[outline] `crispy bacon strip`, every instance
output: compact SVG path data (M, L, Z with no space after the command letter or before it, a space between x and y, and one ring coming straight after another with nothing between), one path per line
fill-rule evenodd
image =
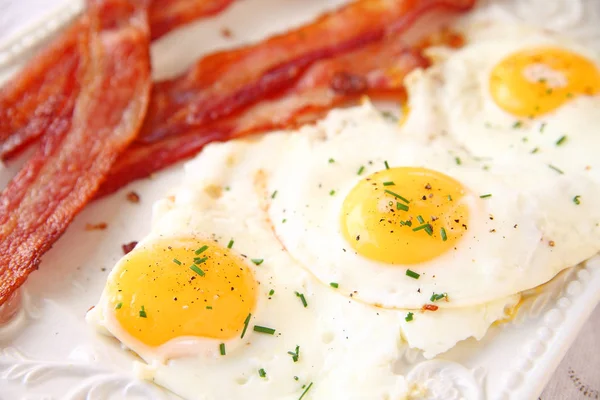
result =
M147 109L151 84L150 72L148 10L147 3L139 0L89 0L86 18L82 21L90 28L80 39L78 48L81 59L78 74L82 82L82 89L74 103L72 111L55 120L43 137L40 148L0 195L0 306L23 283L28 275L39 266L41 257L61 235L74 217L93 196L118 155L133 139L139 130Z
M171 164L194 155L206 144L213 141L221 141L254 133L277 129L292 128L302 123L314 121L326 111L337 105L350 103L365 95L381 98L401 99L404 95L403 80L407 73L416 68L426 66L427 62L417 51L411 50L397 38L390 38L345 55L316 63L304 73L294 86L278 97L260 102L240 113L229 118L223 119L197 130L149 144L134 144L120 157L98 194L100 196L111 193L133 180L145 177Z
M0 158L9 159L18 154L32 142L36 140L53 122L55 116L64 112L64 108L74 101L80 89L76 76L81 57L77 45L78 39L88 29L83 18L79 18L49 46L31 60L23 70L4 87L0 89ZM195 19L216 14L231 4L234 0L153 0L150 9L151 32L152 38L156 39L176 28Z
M257 101L286 89L314 62L341 54L377 41L388 35L398 35L423 13L434 8L448 8L454 10L463 10L472 6L475 0L358 0L333 12L324 15L312 23L253 45L213 54L202 59L182 76L156 85L154 89L148 115L138 141L148 143L189 131L238 111Z
M201 17L208 17L219 13L232 4L234 0L152 0L150 11L151 31L151 35L153 40L160 37L174 29Z
M80 37L86 34L87 24L81 18L54 42L36 57L14 78L4 87L0 91L0 153L3 158L9 158L34 140L52 124L57 114L62 114L62 110L69 107L79 89L77 74L81 59L78 46Z

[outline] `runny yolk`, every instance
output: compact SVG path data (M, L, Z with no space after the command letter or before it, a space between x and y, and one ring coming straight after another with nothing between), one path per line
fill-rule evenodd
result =
M430 169L411 167L397 167L383 170L375 173L360 181L350 192L344 200L341 217L341 228L344 236L357 253L370 259L390 264L413 264L425 262L440 256L455 246L468 227L469 209L463 198L467 192L459 182L444 174Z
M600 92L600 72L595 64L583 56L563 49L546 47L529 49L512 54L504 59L495 66L490 75L490 93L496 104L505 111L519 117L535 117L553 111L575 96L584 95L593 95Z
M108 281L109 304L121 326L131 335L148 346L158 346L178 337L191 336L226 340L240 335L245 320L256 304L256 282L251 271L242 259L229 250L214 242L188 238L176 240L162 240L135 249L122 259L117 270L112 273Z

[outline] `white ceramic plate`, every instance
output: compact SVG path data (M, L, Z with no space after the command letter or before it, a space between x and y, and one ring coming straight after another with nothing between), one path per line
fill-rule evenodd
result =
M134 379L131 366L134 356L121 350L114 340L98 336L84 322L85 311L97 301L110 268L122 256L121 245L142 238L148 230L152 203L177 182L180 166L174 166L151 179L134 183L111 197L88 205L44 259L40 269L32 275L21 290L22 310L13 323L0 329L0 399L173 399L177 397L149 383ZM512 322L493 326L482 341L466 340L434 360L426 361L418 351L406 348L400 364L408 379L428 386L430 399L530 399L537 398L583 324L600 300L600 257L585 264L566 271L542 288L531 292ZM236 4L217 18L196 23L164 38L153 46L154 76L158 78L175 75L204 53L256 40L310 20L323 11L345 2L341 0L245 0ZM531 23L543 21L545 27L575 36L600 50L600 31L597 36L579 29L584 20L600 22L600 8L595 0L565 0L552 3L542 0L504 0L486 4L498 18L527 20ZM82 9L81 0L61 0L51 14L33 26L0 44L0 82L10 77L39 44ZM4 186L19 165L0 168L0 185ZM108 228L102 231L85 231L85 224L107 222ZM126 194L134 189L141 197L141 204L128 203ZM234 36L226 38L220 33L223 28L229 28Z

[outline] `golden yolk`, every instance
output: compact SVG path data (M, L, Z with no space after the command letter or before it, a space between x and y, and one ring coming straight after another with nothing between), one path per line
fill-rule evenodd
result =
M441 255L455 246L468 227L468 206L462 201L466 191L460 183L452 178L439 172L423 168L399 167L379 171L360 181L351 191L345 199L342 207L341 226L344 237L358 253L370 259L390 264L413 264L425 262Z
M113 272L108 280L109 306L113 308L117 320L128 333L148 346L158 346L172 339L184 336L203 337L224 340L239 336L244 326L244 321L256 304L256 282L251 271L241 258L214 242L189 238L174 240L165 240L135 249L121 261L117 271Z
M491 95L497 105L505 111L519 117L535 117L552 111L559 107L573 97L580 95L594 95L600 91L600 73L597 67L591 61L580 55L558 48L537 48L521 51L513 54L504 59L493 68L490 77L490 89Z

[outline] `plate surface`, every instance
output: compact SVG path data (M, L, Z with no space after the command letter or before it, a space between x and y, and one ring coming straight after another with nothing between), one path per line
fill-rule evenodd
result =
M14 322L0 329L0 399L174 399L178 398L149 383L134 379L132 368L133 356L121 350L116 341L96 335L84 322L85 313L98 299L110 269L122 255L121 245L142 238L148 230L152 204L178 181L180 166L174 166L150 179L134 183L111 197L88 205L44 259L39 271L33 274L21 290L22 310ZM530 294L511 322L493 326L482 341L466 340L434 360L425 360L419 351L406 348L401 361L402 369L411 381L428 386L431 399L524 399L537 398L583 324L600 300L600 257L583 265L567 270L542 288ZM176 75L204 53L253 41L308 21L322 12L345 2L341 0L245 0L236 4L217 18L193 24L161 40L152 47L155 79ZM552 3L542 0L506 0L483 4L496 18L509 20L518 19L534 24L543 21L544 27L566 32L600 51L600 32L581 31L584 20L600 22L600 8L594 0L565 0ZM83 8L81 1L60 1L61 6L36 25L0 44L0 82L10 77L39 44ZM0 167L0 187L4 186L19 165ZM142 197L139 205L128 202L125 195L133 190ZM86 224L107 223L107 230L85 231ZM228 39L221 32L226 27L233 33Z

